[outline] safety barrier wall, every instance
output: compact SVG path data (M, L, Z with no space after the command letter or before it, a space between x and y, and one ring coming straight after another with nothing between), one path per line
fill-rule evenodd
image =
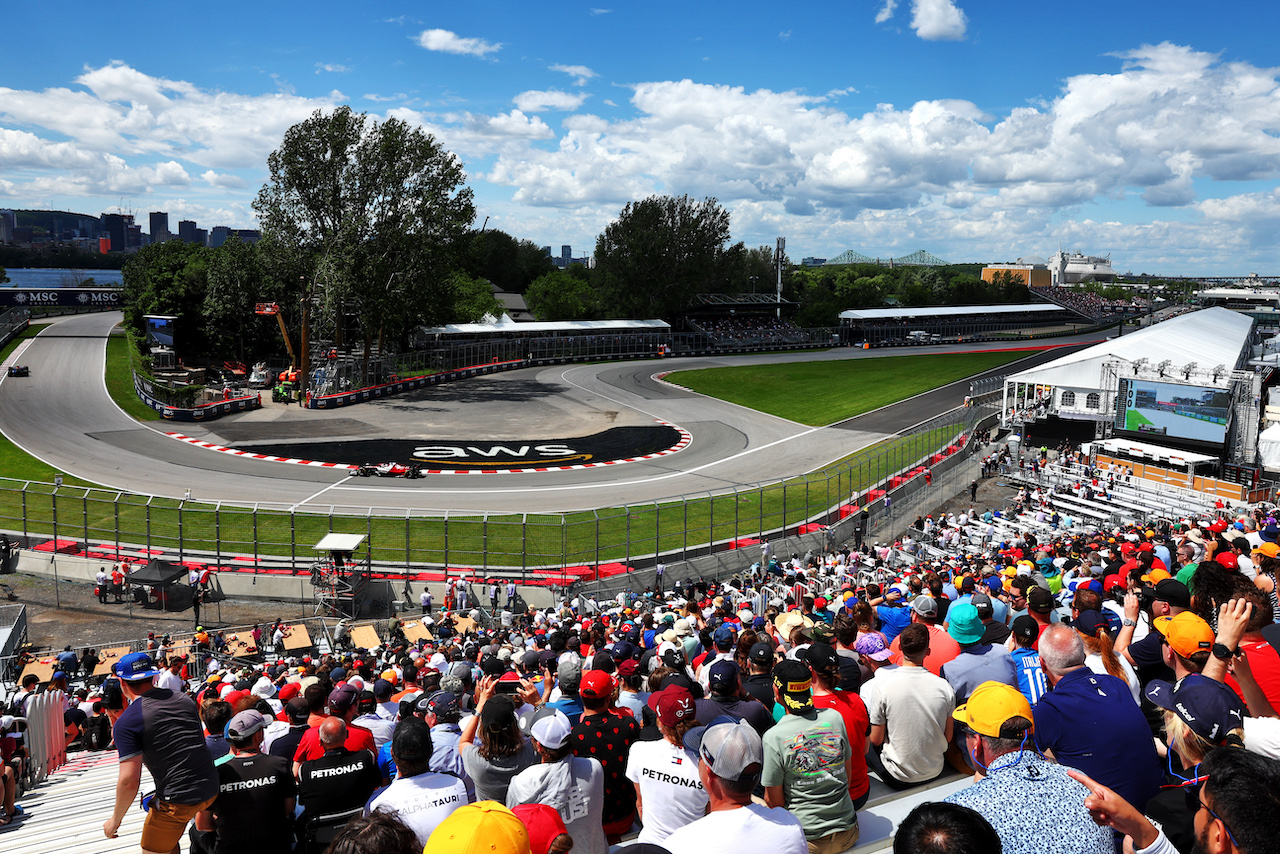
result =
M74 486L0 480L0 527L36 554L85 557L90 562L112 562L119 556L142 560L158 557L198 568L236 569L244 578L279 572L307 572L315 555L311 546L329 532L365 534L375 567L410 572L468 570L479 576L517 577L529 584L560 585L620 573L662 560L670 562L743 547L753 540L789 534L804 525L834 525L864 503L876 505L880 483L897 489L955 452L980 415L980 407L962 407L920 424L818 472L723 492L674 496L670 500L571 513L472 514L402 511L393 517L373 508L335 505L322 512L290 512L287 505L233 505L146 496Z
M261 408L260 395L256 394L229 399L191 408L174 407L157 399L149 391L149 383L136 372L133 375L136 394L142 401L162 415L165 420L184 422L193 422L210 421L228 414Z

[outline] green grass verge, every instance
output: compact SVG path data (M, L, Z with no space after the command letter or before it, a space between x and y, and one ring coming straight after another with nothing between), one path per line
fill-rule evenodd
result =
M133 383L133 370L132 349L127 336L113 334L107 340L105 377L108 394L125 413L139 421L161 420L161 414L143 402L136 394Z
M596 564L659 551L666 553L801 524L845 502L856 502L864 491L954 438L964 427L958 423L880 442L818 472L779 483L716 497L564 514L395 518L259 511L143 497L66 485L55 492L49 485L0 483L0 527L50 535L56 536L95 544L122 541L175 551L292 556L309 561L313 544L329 531L369 534L374 559L399 564L432 563L474 568Z
M982 372L1027 357L1028 352L1005 352L891 356L882 358L808 362L716 368L671 373L666 379L691 390L811 426L832 424Z

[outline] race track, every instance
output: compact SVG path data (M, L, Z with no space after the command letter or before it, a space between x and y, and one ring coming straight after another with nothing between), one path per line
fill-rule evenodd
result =
M690 368L954 351L957 347L829 351L530 368L456 382L338 410L316 411L275 404L208 423L135 422L108 397L103 378L106 339L122 315L106 313L60 318L8 360L30 366L30 378L0 378L0 431L29 453L66 472L113 489L181 499L187 489L198 500L320 510L333 506L438 512L560 512L665 499L682 494L715 492L812 470L964 402L968 379L833 426L814 428L698 395L654 379L657 374ZM285 448L312 443L377 439L437 442L445 439L515 443L592 436L616 427L645 426L662 421L688 432L693 440L680 451L651 459L586 469L530 473L435 475L415 481L355 478L345 470L248 459L177 441L164 433L176 431L218 446ZM1031 353L1015 370L1058 357L1062 350Z

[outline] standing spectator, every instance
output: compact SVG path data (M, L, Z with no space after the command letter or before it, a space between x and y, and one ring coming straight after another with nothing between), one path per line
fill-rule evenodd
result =
M517 774L538 762L538 756L531 743L522 736L511 696L495 694L497 680L485 676L478 691L476 713L467 718L461 734L458 749L468 776L473 780L477 799L505 802L511 779Z
M431 732L424 722L416 718L408 718L397 724L392 742L392 753L399 773L391 785L372 797L364 809L367 815L379 809L387 809L397 814L414 832L420 845L425 845L433 830L453 811L469 802L465 784L457 776L429 771L429 765L433 750Z
M707 815L677 829L660 844L673 854L737 854L748 851L759 851L771 854L808 854L810 849L800 822L794 814L783 808L763 806L752 799L752 792L760 781L765 761L765 753L760 736L748 724L725 722L690 732L687 741L691 750L699 756L698 772L710 802Z
M697 725L694 700L688 690L679 686L670 686L663 691L650 696L657 715L657 727L661 737L658 741L638 741L632 745L627 761L626 775L635 787L638 812L644 825L636 841L662 844L671 833L703 816L707 811L708 795L698 773L698 755L684 744L684 737Z
M603 769L604 787L603 829L610 844L616 844L634 823L636 815L636 790L626 777L627 758L630 748L639 739L640 727L634 716L621 714L613 708L613 683L609 674L601 670L589 670L583 676L579 691L584 707L579 722L572 727L570 742L576 756L599 760Z
M439 691L419 699L417 709L428 726L433 747L430 759L430 770L454 775L464 782L471 802L475 800L474 782L467 773L459 751L461 712L457 694L447 691Z
M95 591L99 603L103 604L107 604L107 598L110 592L110 577L105 568L106 567L100 567L95 576L95 580L96 586Z
M1093 673L1085 663L1085 647L1077 631L1060 623L1047 629L1040 638L1039 654L1051 688L1034 709L1035 742L1040 751L1051 752L1060 764L1075 768L1117 792L1139 810L1145 809L1146 802L1157 793L1163 777L1161 763L1150 737L1150 729L1139 706L1132 699L1126 683L1112 675Z
M218 779L209 752L205 748L195 703L187 696L153 686L157 672L149 655L140 652L123 656L115 666L125 699L130 702L115 724L113 734L120 758L114 811L103 827L106 838L115 838L126 811L135 803L144 764L156 784L156 795L143 826L140 846L145 852L176 852L188 822L211 804L218 791Z
M905 627L911 623L911 610L905 607L902 598L902 591L896 588L891 588L885 592L882 600L876 606L876 614L881 623L881 630L887 643L891 643Z
M181 694L184 690L184 683L181 675L181 671L186 662L185 658L179 655L171 655L167 660L167 668L159 673L154 681L154 686L168 689Z
M211 806L196 815L196 828L201 831L217 831L214 854L279 854L291 848L296 787L288 758L260 753L267 718L255 711L249 710L238 713L229 723L230 758L218 765L219 793Z
M1017 689L1002 683L988 682L976 688L968 702L955 710L955 718L964 725L965 742L974 765L986 770L982 780L947 797L944 801L974 809L990 822L999 836L1004 854L1041 854L1047 849L1075 854L1115 854L1111 831L1098 825L1083 811L1072 808L1089 793L1060 766L1049 762L1028 745L1033 727L1030 704Z
M424 589L420 595L420 600L421 612L423 616L429 616L432 610L433 598L428 587L424 585Z
M869 719L872 727L869 739L873 748L867 755L868 763L885 784L895 789L908 788L931 781L941 774L945 766L945 755L953 730L954 693L947 681L928 672L922 665L928 652L929 634L925 626L915 625L904 630L901 645L903 663L895 672L880 671L863 689L875 687L875 691L866 692Z
M572 726L567 716L558 710L533 722L531 733L542 763L526 769L512 779L507 796L507 806L511 808L522 804L543 803L557 810L574 842L574 854L606 854L609 847L603 829L604 774L599 761L574 756L569 742Z
M763 736L764 758L761 783L765 790L765 801L771 807L785 807L800 820L811 854L836 854L854 846L859 836L857 813L849 796L849 771L851 748L842 717L832 709L818 709L813 706L811 674L807 666L796 660L784 659L773 670L776 699L785 711L784 717Z

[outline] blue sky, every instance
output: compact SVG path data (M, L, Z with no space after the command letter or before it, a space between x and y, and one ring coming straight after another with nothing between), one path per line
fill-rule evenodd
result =
M849 248L873 256L905 255L922 247L949 261L1005 261L1068 249L1111 256L1116 269L1169 274L1280 273L1280 58L1274 46L1280 7L1266 3L1078 2L1068 6L985 0L867 0L822 4L654 2L613 6L505 1L464 3L138 5L55 15L29 5L7 13L0 76L0 207L53 207L89 213L162 210L203 225L254 226L251 201L265 178L265 160L289 126L314 111L345 103L379 118L392 115L423 126L461 159L475 194L479 220L541 245L570 243L581 256L628 201L654 194L714 196L731 211L733 239L764 246L785 235L790 257L833 256Z

